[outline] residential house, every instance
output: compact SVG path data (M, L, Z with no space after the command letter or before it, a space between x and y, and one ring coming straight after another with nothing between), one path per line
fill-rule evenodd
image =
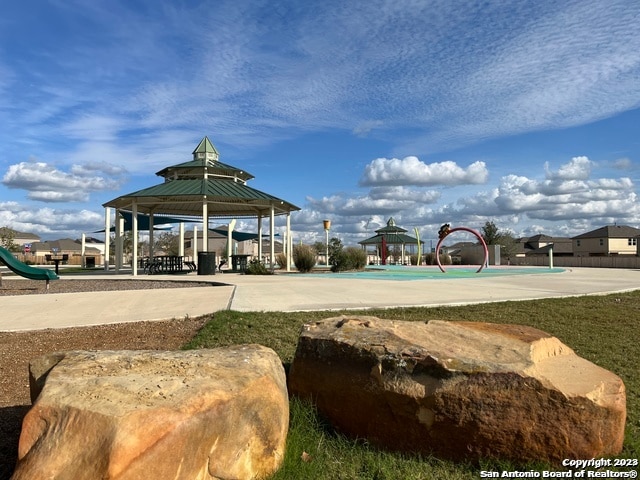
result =
M638 246L640 235L640 229L624 225L610 225L573 237L572 238L574 256L601 256L624 255L638 255Z
M557 257L562 257L573 256L573 246L572 239L568 237L553 237L542 234L538 234L531 237L524 237L517 240L516 255L517 258L540 256L548 256L551 249L553 248L553 255Z
M28 252L32 243L40 241L40 237L34 234L17 231L13 229L9 228L9 232L13 235L13 244L19 246L21 251L25 251L25 245Z
M43 242L34 242L31 246L30 257L26 259L38 264L45 264L50 262L46 259L52 255L68 256L68 264L82 265L82 245L80 240L75 240L68 238L56 240ZM96 258L100 263L104 248L104 243L102 242L102 249L90 243L85 243L85 256L93 257L95 262Z

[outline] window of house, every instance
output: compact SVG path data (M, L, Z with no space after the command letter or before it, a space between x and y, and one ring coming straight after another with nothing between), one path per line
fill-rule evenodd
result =
M600 238L602 239L599 239L599 244L600 246L604 246L604 239Z
M581 240L576 240L576 246L579 247L581 246Z
M637 238L629 238L628 241L628 245L631 246L636 246L637 244Z

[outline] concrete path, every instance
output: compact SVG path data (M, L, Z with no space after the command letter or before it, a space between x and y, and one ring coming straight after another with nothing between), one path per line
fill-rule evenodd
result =
M451 305L613 293L640 289L640 270L570 268L561 273L502 276L484 276L480 274L471 278L445 278L401 281L389 280L345 278L335 274L299 275L293 274L279 274L267 276L255 276L235 274L220 274L209 276L187 275L179 279L186 281L214 281L217 286L148 290L29 295L0 297L0 331L29 330L177 318L202 315L228 309L243 311L303 311ZM133 279L131 275L82 275L74 278L88 279L93 278ZM172 276L155 275L136 277L147 280L177 280ZM64 274L60 281L72 280L71 275L65 280Z

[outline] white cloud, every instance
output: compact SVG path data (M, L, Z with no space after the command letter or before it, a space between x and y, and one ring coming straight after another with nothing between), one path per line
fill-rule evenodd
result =
M33 208L16 202L0 202L0 226L8 226L16 230L40 235L45 239L56 239L65 237L78 238L80 232L88 233L99 230L104 227L104 217L99 213L85 209L74 209Z
M476 161L466 168L459 167L454 161L449 161L426 164L414 156L408 156L401 160L396 158L391 159L379 158L374 160L366 166L360 184L364 186L384 185L388 186L411 185L430 186L441 185L448 186L466 184L481 184L486 183L488 176L488 171L484 162Z
M425 203L429 204L434 203L440 199L441 195L440 191L430 190L425 190L414 188L409 188L401 186L395 187L376 187L371 189L368 195L373 200L383 199L407 201L424 204Z
M118 189L122 183L124 170L118 167L109 166L105 164L89 163L83 166L76 165L71 167L71 173L65 172L45 162L23 162L9 166L1 182L8 188L28 190L28 199L51 202L65 202L88 201L91 192L114 190ZM115 176L104 176L99 173L115 173Z
M590 177L593 164L594 163L585 156L573 157L570 162L561 166L556 173L551 171L548 162L545 163L545 167L546 177L551 180L585 180Z
M632 162L630 158L625 157L616 160L612 162L612 166L614 169L621 170L630 170L634 168L634 162Z

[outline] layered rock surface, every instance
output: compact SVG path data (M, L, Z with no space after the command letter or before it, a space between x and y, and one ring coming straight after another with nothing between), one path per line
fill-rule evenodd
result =
M468 322L431 321L427 323L394 321L370 317L338 317L303 326L289 378L289 393L314 400L320 411L341 431L390 449L458 458L496 457L521 461L534 460L559 461L566 458L590 458L619 453L622 447L626 414L625 388L621 378L578 356L555 337L530 327Z
M284 370L278 356L270 349L255 344L217 349L176 352L130 351L70 352L43 356L30 364L32 395L36 402L25 417L19 444L19 461L12 480L47 478L82 480L109 479L125 480L150 479L248 479L266 476L278 468L283 458L288 425L288 398Z

